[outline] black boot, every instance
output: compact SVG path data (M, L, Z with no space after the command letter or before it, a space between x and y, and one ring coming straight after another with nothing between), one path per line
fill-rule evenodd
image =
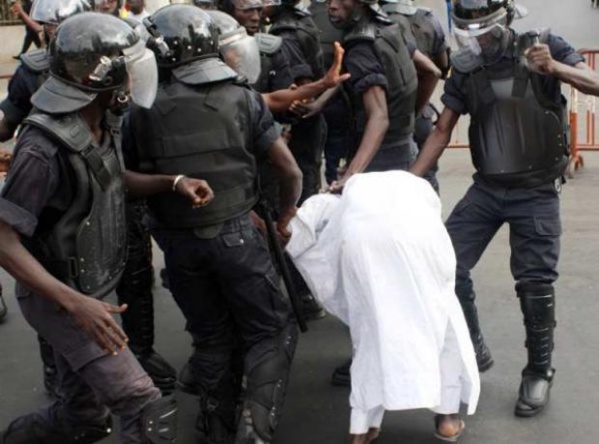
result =
M530 417L539 414L549 402L551 388L555 371L551 364L551 356L554 345L553 336L555 325L555 297L551 286L540 286L540 288L529 288L518 292L526 330L526 345L528 353L528 364L522 372L522 380L519 391L519 397L515 409L515 416Z
M1 433L0 438L2 444L87 444L91 444L100 441L111 434L112 430L112 421L110 415L95 422L79 426L75 428L70 428L62 427L58 421L56 424L47 422L46 418L38 413L33 413L16 419Z
M178 378L176 384L177 388L183 392L192 395L198 395L199 391L197 381L192 370L190 362L188 360L184 365L179 372Z
M491 353L485 342L480 328L477 310L474 300L474 293L466 300L459 299L466 320L476 356L477 365L480 373L482 373L490 369L494 363Z

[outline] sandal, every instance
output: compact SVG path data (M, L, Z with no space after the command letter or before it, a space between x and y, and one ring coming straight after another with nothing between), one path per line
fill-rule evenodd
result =
M465 425L464 421L460 419L458 415L455 415L455 418L452 418L453 421L458 421L459 426L459 430L454 434L450 436L444 435L439 432L439 426L441 422L445 417L450 415L435 415L435 419L434 417L436 432L435 430L434 436L438 439L447 442L458 442L459 437L461 436L465 429Z

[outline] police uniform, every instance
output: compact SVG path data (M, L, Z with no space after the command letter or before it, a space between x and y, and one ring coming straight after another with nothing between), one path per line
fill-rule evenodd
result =
M325 163L325 177L328 184L338 179L338 170L341 159L347 158L347 149L350 139L349 129L353 124L351 108L347 95L341 88L339 93L324 107L323 113L327 126L327 135L324 149ZM320 31L320 39L325 69L333 65L334 58L334 43L343 41L343 31L334 27L329 20L327 3L323 0L316 0L311 3L310 8L314 22Z
M25 246L51 273L64 282L90 295L104 294L115 286L123 268L125 256L124 198L121 181L121 173L114 148L108 136L103 146L90 145L91 150L108 165L106 180L107 190L100 200L105 210L89 219L94 230L84 230L77 246L73 241L75 230L84 225L85 209L91 202L91 188L82 194L76 191L88 180L88 187L99 189L99 184L90 185L95 179L76 169L85 164L61 142L53 134L32 122L23 133L17 144L11 170L0 198L0 218L19 233ZM50 301L33 293L17 282L16 295L25 319L53 347L59 375L61 399L42 412L32 415L45 425L43 429L45 442L74 442L77 437L82 442L93 438L98 439L110 433L110 411L125 418L122 423L123 435L133 440L141 436L141 412L145 405L157 399L161 396L128 348L114 357L102 349L75 323L74 319ZM93 267L99 263L112 265L109 270ZM116 242L105 245L100 233ZM102 257L95 257L93 252L103 251ZM26 442L38 442L36 435ZM99 241L105 247L97 249ZM87 270L85 259L91 265Z
M405 43L396 25L370 20L357 25L344 35L345 52L344 69L351 74L350 79L344 84L351 99L356 122L352 137L356 145L352 147L352 153L357 150L364 134L366 119L362 98L362 94L374 85L384 89L386 94L389 126L380 148L367 168L365 172L398 169L407 170L417 156L417 150L412 138L415 118L414 113L417 90L417 74L410 56L416 48Z
M471 115L470 136L471 153L475 168L474 183L454 209L446 223L457 257L456 292L464 310L475 345L483 345L474 303L475 295L470 273L491 240L503 223L509 223L511 255L510 265L526 326L529 363L523 374L526 379L530 370L550 381L554 371L551 365L555 319L555 300L553 284L558 276L556 269L559 257L561 226L559 204L559 192L562 174L568 162L566 133L565 100L561 95L559 81L555 78L530 72L518 62L521 55L518 49L526 35L518 36L512 31L508 50L498 62L484 67L479 59L462 50L452 58L452 72L446 83L442 102L454 112ZM584 59L561 38L549 34L545 39L555 60L574 67Z
M235 432L235 411L241 385L241 371L236 364L245 351L246 398L255 421L269 415L273 422L257 424L262 434L275 427L282 405L290 365L298 333L290 315L290 305L279 290L278 279L264 239L250 221L249 214L258 200L256 163L265 161L267 150L278 137L272 116L259 94L235 79L237 75L220 60L214 58L190 63L172 71L175 79L161 83L154 106L149 110L134 108L131 113L131 142L136 148L138 170L143 172L176 173L208 180L216 196L209 206L193 210L187 201L176 196L158 195L148 199L153 234L164 253L171 292L186 318L186 328L194 339L194 353L189 362L197 382L200 396L200 414L196 428L206 440L223 432L229 436ZM217 417L221 427L216 430L213 422Z
M406 40L413 42L422 53L433 60L449 50L441 24L429 8L417 7L408 7L398 4L391 3L383 5L383 9L394 22L398 23ZM431 105L427 104L420 114L416 117L414 139L420 151L433 128L433 118L436 112ZM436 165L423 176L435 189L439 193L439 185L436 176L438 166ZM408 10L413 13L407 14Z
M283 38L283 46L291 66L291 71L294 82L299 82L306 79L313 80L321 78L324 74L323 60L319 37L319 31L311 17L310 11L302 7L285 4L277 7L277 12L269 32ZM308 119L297 120L292 126L289 147L302 171L303 175L303 189L300 204L306 199L320 191L322 157L326 135L326 124L323 115L318 115Z
M252 85L258 92L265 93L276 91L289 88L294 80L291 71L290 63L283 48L283 41L280 37L263 33L257 33L253 35L257 42L260 52L260 59L261 69L258 81Z

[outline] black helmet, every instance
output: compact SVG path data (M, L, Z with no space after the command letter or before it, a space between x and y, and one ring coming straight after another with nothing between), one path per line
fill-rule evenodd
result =
M35 0L31 8L30 17L38 23L47 24L59 24L67 18L75 14L91 10L91 4L85 0Z
M144 21L149 33L156 39L164 43L167 51L154 49L159 67L172 70L173 75L181 82L192 84L200 84L222 80L238 76L234 71L220 60L218 47L219 35L217 26L209 15L201 9L192 5L174 4L163 7Z
M202 9L207 10L213 10L218 9L219 5L217 0L193 0L192 3L196 6Z
M514 18L515 10L515 5L514 0L453 0L452 18L457 27L461 29L469 29L473 27L479 28L482 27L487 27L494 24L499 23L509 26Z
M92 12L86 12L70 17L59 26L49 48L50 58L50 77L32 97L32 102L38 109L50 113L68 113L84 107L93 101L99 92L121 89L127 93L130 85L133 99L142 106L150 105L155 95L156 81L152 78L157 75L154 57L134 30L125 22L111 15Z

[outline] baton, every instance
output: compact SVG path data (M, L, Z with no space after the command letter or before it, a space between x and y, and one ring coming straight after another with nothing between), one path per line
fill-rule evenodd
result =
M275 261L278 265L291 303L294 314L301 332L307 332L308 328L303 313L301 303L295 291L295 288L291 279L291 275L281 246L275 229L271 211L268 204L262 200L258 204L259 213L262 213L265 222L268 238L268 242Z

